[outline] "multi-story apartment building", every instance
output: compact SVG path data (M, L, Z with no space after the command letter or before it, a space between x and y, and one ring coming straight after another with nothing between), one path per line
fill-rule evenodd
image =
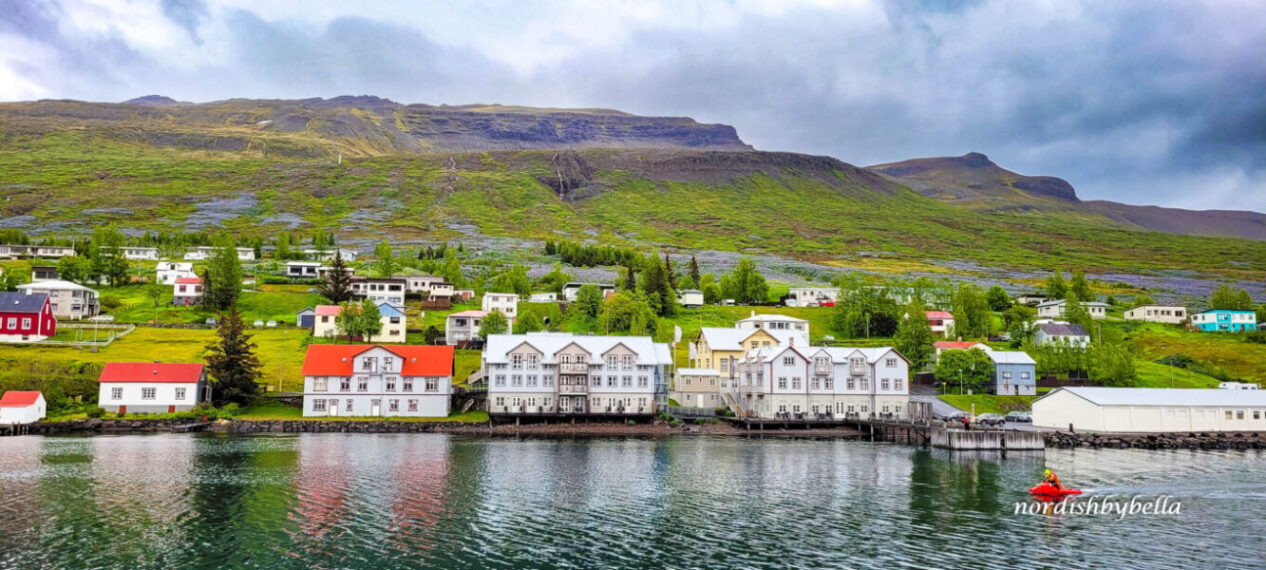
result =
M486 312L500 311L508 320L512 321L517 318L517 307L520 300L519 294L511 293L500 293L486 292L482 298L482 310Z
M375 302L386 302L397 307L403 307L405 303L406 280L397 278L369 278L361 276L352 276L351 281L352 293L359 299L369 299Z
M444 417L448 416L453 372L453 348L445 346L398 346L314 344L309 346L302 369L304 377L303 415L307 417L338 416L386 417L391 416L426 417Z
M736 363L744 357L749 350L785 344L795 338L794 342L800 346L809 346L808 333L787 329L703 327L691 348L691 366L716 370L723 377L732 379L737 377Z
M531 333L522 335L489 335L483 354L483 372L488 385L488 412L494 416L574 416L583 415L606 416L651 416L666 404L668 379L672 363L671 352L666 344L654 343L650 337L580 336L564 333Z
M842 419L848 417L868 418L873 417L898 419L908 417L909 389L909 361L893 348L811 347L790 343L783 346L762 347L748 352L739 364L740 378L731 393L748 417L779 419Z

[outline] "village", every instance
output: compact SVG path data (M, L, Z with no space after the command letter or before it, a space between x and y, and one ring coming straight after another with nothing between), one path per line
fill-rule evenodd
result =
M132 245L111 229L69 245L0 244L6 288L0 295L0 342L15 348L0 355L14 364L33 349L97 363L81 367L78 392L32 363L30 378L8 377L0 404L0 426L104 418L194 418L528 423L724 422L782 429L834 427L868 421L946 424L956 428L1165 433L1266 431L1266 392L1258 391L1258 378L1218 378L1167 354L1166 366L1132 363L1121 344L1109 344L1122 326L1144 326L1191 338L1225 335L1250 342L1264 334L1247 292L1218 289L1205 310L1155 302L1144 292L1131 303L1100 301L1079 272L1067 283L1059 271L1031 291L1014 294L943 283L876 284L844 278L834 286L789 284L784 295L772 302L768 283L746 262L719 277L701 274L693 256L676 275L671 258L568 242L547 243L544 251L573 266L591 263L615 266L620 276L612 283L572 281L559 265L533 280L517 261L476 278L464 274L461 245L397 250L384 240L368 255L356 248L335 246L330 236L279 238L275 244L239 244L220 236L220 245ZM235 386L217 376L249 377ZM841 329L861 332L837 341Z

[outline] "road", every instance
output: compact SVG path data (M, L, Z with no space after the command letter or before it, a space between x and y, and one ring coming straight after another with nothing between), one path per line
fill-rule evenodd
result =
M911 386L911 401L931 403L934 417L940 417L961 411L957 408L942 400L938 397L936 389L929 386L917 385ZM1035 429L1031 423L1006 422L1002 427L1004 429L1011 429L1023 431L1032 431Z

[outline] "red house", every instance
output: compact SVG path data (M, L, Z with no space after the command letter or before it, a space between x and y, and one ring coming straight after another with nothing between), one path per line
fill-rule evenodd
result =
M0 292L0 342L33 342L43 340L55 335L57 322L53 314L52 306L46 293Z
M204 293L202 279L195 277L181 277L176 279L173 285L173 304L180 306L188 306L200 304Z

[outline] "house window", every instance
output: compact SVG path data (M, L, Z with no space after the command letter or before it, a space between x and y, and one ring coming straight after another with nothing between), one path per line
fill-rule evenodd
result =
M612 388L616 387L618 380L616 376L607 376L607 387Z
M428 378L425 382L425 392L438 392L438 382L436 378Z
M354 400L353 400L349 398L346 402L345 408L346 412L353 412L353 408Z
M811 384L813 390L821 390L821 378L814 377Z
M897 359L895 358L890 358L886 359L886 366L890 368L895 368L897 365Z
M7 319L7 328L11 329L16 328L17 324L17 319L12 317Z
M151 387L142 388L142 400L152 400L156 398L156 388Z
M350 383L350 378L344 378L340 380L340 391L347 392L351 390Z
M495 378L494 385L497 387L505 387L506 375L496 375Z
M175 388L175 400L186 400L186 388L181 387L179 388Z
M847 390L854 390L855 388L855 380L851 378L847 380Z
M527 375L527 381L526 385L529 387L536 387L538 383L538 377L535 375Z
M899 391L903 390L903 380L898 378L893 380L893 384L894 390Z
M407 392L413 392L413 381L407 379L402 382L402 391Z
M385 383L385 391L394 392L396 388L396 383L393 378Z
M511 354L511 367L514 369L522 369L523 363L523 355L519 354Z
M638 388L644 388L648 387L648 376L638 376Z
M542 386L547 387L552 387L554 383L554 376L551 374L547 374L542 377Z
M408 399L408 412L418 412L418 399Z
M722 359L720 365L720 371L723 372L728 372L729 370L729 364L728 359Z
M691 379L688 377L687 376L684 380L684 385L687 386L691 386Z
M591 385L594 387L600 387L601 385L601 378L602 377L594 375L596 376L591 376Z
M512 375L511 380L511 386L516 387L522 387L523 383L523 375Z
M881 380L881 390L886 391L890 390L889 389L889 379L885 378Z
M795 365L795 361L794 357L787 356L789 357L783 357L783 362L784 366L793 366Z
M326 407L327 403L325 399L313 399L313 411L321 412L326 411Z
M606 367L609 369L618 369L618 357L615 355L610 355L606 357Z
M751 343L750 344L752 349L755 349L759 347L759 341L751 341Z
M122 387L115 387L111 389L111 399L118 400L122 399L123 391Z
M1241 410L1236 412L1236 419L1241 420L1245 419L1244 418L1244 411Z
M22 321L22 328L25 329L29 329L31 326L31 319L29 318L23 318Z
M622 369L626 370L630 370L633 368L634 358L632 355L624 355L621 357L622 365Z
M528 354L527 364L529 369L536 369L539 364L539 355L533 354Z
M399 399L389 399L388 410L391 412L399 412Z
M368 392L368 380L364 378L360 378L358 381L358 392Z
M622 387L627 388L631 388L633 385L633 376L622 376Z
M314 391L326 391L328 388L328 379L325 377L315 377L313 383L314 387Z
M860 389L863 390L869 390L869 386L868 379L861 379L860 382Z
M1020 377L1020 379L1025 380L1027 380L1031 378L1031 374L1028 372L1021 372Z
M1003 379L1006 380L1010 380L1012 377L1012 373L1009 371L1004 371L1002 374Z
M785 377L780 377L778 380L778 388L781 389L786 389L788 384L787 382L787 378Z
M1227 420L1231 420L1233 416L1233 415L1232 411L1227 410L1229 411L1225 411L1225 419Z

